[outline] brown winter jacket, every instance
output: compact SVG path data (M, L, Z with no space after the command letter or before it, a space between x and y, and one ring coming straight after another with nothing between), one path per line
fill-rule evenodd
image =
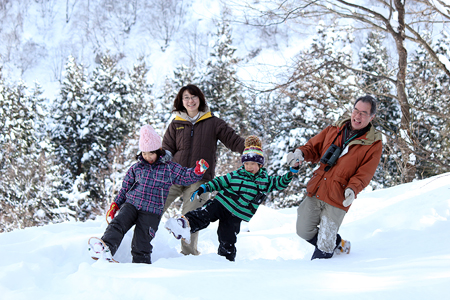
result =
M208 107L207 112L200 112L200 116L198 120L194 125L189 121L186 113L180 112L175 112L176 117L170 124L164 136L162 145L164 149L171 151L173 155L173 161L184 167L195 167L196 161L202 158L208 162L209 167L202 179L207 181L212 180L215 176L217 141L220 140L226 147L235 152L243 153L244 147L244 143L245 139L241 137L223 120L212 115Z
M347 187L352 189L356 195L362 191L370 182L375 172L381 158L382 148L381 133L370 124L370 130L362 136L350 142L347 148L348 152L345 150L334 166L330 170L325 171L326 164L321 163L318 169L314 171L313 176L309 181L307 185L307 192L310 197L314 196L323 201L331 205L342 209L348 211L349 207L344 207L343 202L345 199L344 192ZM318 163L337 135L340 129L344 127L349 118L337 122L333 126L329 126L312 138L303 146L298 148L303 152L305 161L309 161ZM342 133L334 144L342 146Z

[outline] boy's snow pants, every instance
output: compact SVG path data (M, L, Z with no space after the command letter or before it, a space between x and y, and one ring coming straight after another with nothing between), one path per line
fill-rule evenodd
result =
M237 241L237 236L240 231L240 224L242 220L231 213L217 200L209 200L205 205L195 210L189 212L184 216L189 220L189 224L191 228L191 234L207 227L212 222L219 220L218 230L217 231L219 243L218 254L226 257L229 261L234 261L236 256L236 249L235 245Z

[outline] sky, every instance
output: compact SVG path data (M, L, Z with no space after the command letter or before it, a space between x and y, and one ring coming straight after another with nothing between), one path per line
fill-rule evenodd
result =
M243 222L238 237L236 262L231 262L216 254L218 245L215 222L200 232L199 243L200 256L183 256L180 252L180 243L164 228L165 216L152 243L154 247L151 265L131 263L130 247L133 229L127 233L115 257L119 264L91 260L86 245L91 236L101 237L107 225L104 216L88 222L69 222L25 229L0 234L0 299L5 300L44 299L48 300L75 299L177 299L256 299L260 300L287 299L396 299L448 299L450 290L450 173L385 189L361 192L351 207L340 229L340 235L352 243L351 254L342 254L327 260L310 260L313 250L312 246L295 234L296 208L275 210L262 205L249 223Z

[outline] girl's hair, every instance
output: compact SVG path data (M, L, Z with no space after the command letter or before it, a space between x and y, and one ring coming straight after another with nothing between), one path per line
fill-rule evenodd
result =
M154 151L150 151L151 153L155 153L157 156L156 162L160 157L161 157L166 155L166 151L164 149L160 148L161 149L158 149ZM140 159L139 158L143 159L142 152L140 152L136 155L136 159Z
M205 97L201 90L196 86L191 84L188 85L184 86L179 90L179 91L174 101L173 110L173 112L179 111L180 112L187 112L186 109L183 104L183 94L186 90L187 91L192 95L199 97L199 111L206 111L207 106L206 103Z

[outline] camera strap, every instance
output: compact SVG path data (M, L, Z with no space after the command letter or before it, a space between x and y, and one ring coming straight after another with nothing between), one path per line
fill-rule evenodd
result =
M370 122L366 127L358 131L352 136L346 139L343 143L342 149L343 148L344 150L346 146L352 141L362 136L367 132L370 130L371 126ZM345 132L343 137L346 138L348 134L348 129L349 123L347 123L343 129Z
M334 139L332 143L333 145L337 139L341 134L343 130L342 129L340 130L339 131L337 135Z
M338 138L342 133L344 131L343 139L342 143L342 147L338 148L341 150L339 150L340 152L336 155L340 155L334 161L331 166L329 165L324 168L325 172L329 171L336 160L340 158L343 154L343 150L347 147L350 142L359 137L363 135L369 130L371 125L370 124L363 129L358 131L352 136L347 138L348 134L348 129L349 123L348 123L341 129L340 129L337 135L334 139L332 143L333 146L334 144Z

